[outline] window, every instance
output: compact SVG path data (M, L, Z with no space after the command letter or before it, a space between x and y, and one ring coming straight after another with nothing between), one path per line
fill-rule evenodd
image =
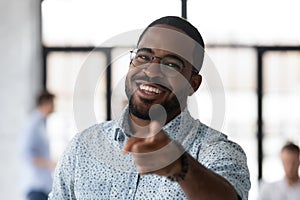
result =
M284 174L282 166L277 164L281 162L279 157L281 148L287 141L291 141L299 145L300 140L300 136L299 132L300 128L300 108L299 104L300 100L300 50L295 52L287 51L269 51L264 54L264 99L263 103L264 113L263 117L264 121L264 152L265 156L263 168L263 177L265 181L274 181L282 178Z

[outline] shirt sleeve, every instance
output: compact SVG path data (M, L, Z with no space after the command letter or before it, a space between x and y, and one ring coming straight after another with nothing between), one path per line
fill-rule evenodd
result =
M76 135L69 144L66 149L58 163L56 169L55 168L54 179L52 189L52 191L50 192L48 200L58 200L56 199L65 200L74 200L76 199L75 195L74 186L74 175L76 162L76 158L78 145L78 138Z
M32 161L35 157L40 156L41 152L40 154L39 146L41 141L40 137L39 128L39 124L35 124L31 125L30 123L20 134L19 147L20 155L21 155L23 159L30 160Z
M220 175L230 182L242 200L248 200L248 193L250 189L251 184L250 183L249 171L247 165L247 159L245 154L241 147L235 143L227 140L223 141L220 141L210 144L200 152L200 156L204 159L200 162L209 169Z

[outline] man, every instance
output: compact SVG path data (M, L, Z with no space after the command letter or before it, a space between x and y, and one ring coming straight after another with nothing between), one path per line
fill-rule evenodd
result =
M263 185L260 192L260 199L263 200L298 200L300 196L300 184L299 173L298 175L300 161L299 158L299 147L293 143L289 142L281 148L281 158L285 175L284 179L273 183Z
M46 200L51 189L52 183L52 178L51 174L55 167L55 162L50 160L49 143L46 130L46 118L53 112L54 108L54 95L46 91L40 94L37 99L37 108L32 114L29 120L24 129L21 133L20 140L20 146L22 165L22 169L21 178L22 189L25 195L28 200Z
M126 80L126 92L129 104L118 119L98 124L76 135L66 150L56 170L54 184L49 199L211 199L247 199L250 186L249 175L244 152L237 144L227 140L226 136L221 133L206 126L199 121L192 118L187 109L187 98L197 90L201 83L202 77L198 74L202 64L204 55L204 44L201 36L197 29L184 19L177 17L168 16L156 20L147 27L140 37L136 49L131 52L131 60Z

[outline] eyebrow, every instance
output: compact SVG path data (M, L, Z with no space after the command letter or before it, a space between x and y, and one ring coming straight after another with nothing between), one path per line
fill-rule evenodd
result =
M154 51L150 48L138 48L137 52L143 51L147 51L146 52L154 54Z
M180 63L181 61L183 65L185 65L184 60L183 62L183 58L182 60L179 56L172 54L168 54L162 57L166 57L176 59L180 61ZM139 48L137 52L143 51L147 51L146 52L154 54L154 51L150 48Z

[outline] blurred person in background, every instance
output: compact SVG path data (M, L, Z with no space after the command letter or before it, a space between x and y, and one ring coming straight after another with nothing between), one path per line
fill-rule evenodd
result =
M20 145L21 163L21 187L22 191L28 200L46 200L51 189L52 183L52 172L55 167L56 163L50 159L50 155L49 142L47 133L46 128L46 122L47 118L54 110L54 95L46 91L42 91L37 98L37 106L30 116L24 128L21 132L19 144Z
M281 159L285 175L283 179L279 181L271 183L267 183L263 184L259 196L259 200L300 200L300 185L299 172L298 174L300 161L299 158L299 147L291 142L289 142L281 148Z

